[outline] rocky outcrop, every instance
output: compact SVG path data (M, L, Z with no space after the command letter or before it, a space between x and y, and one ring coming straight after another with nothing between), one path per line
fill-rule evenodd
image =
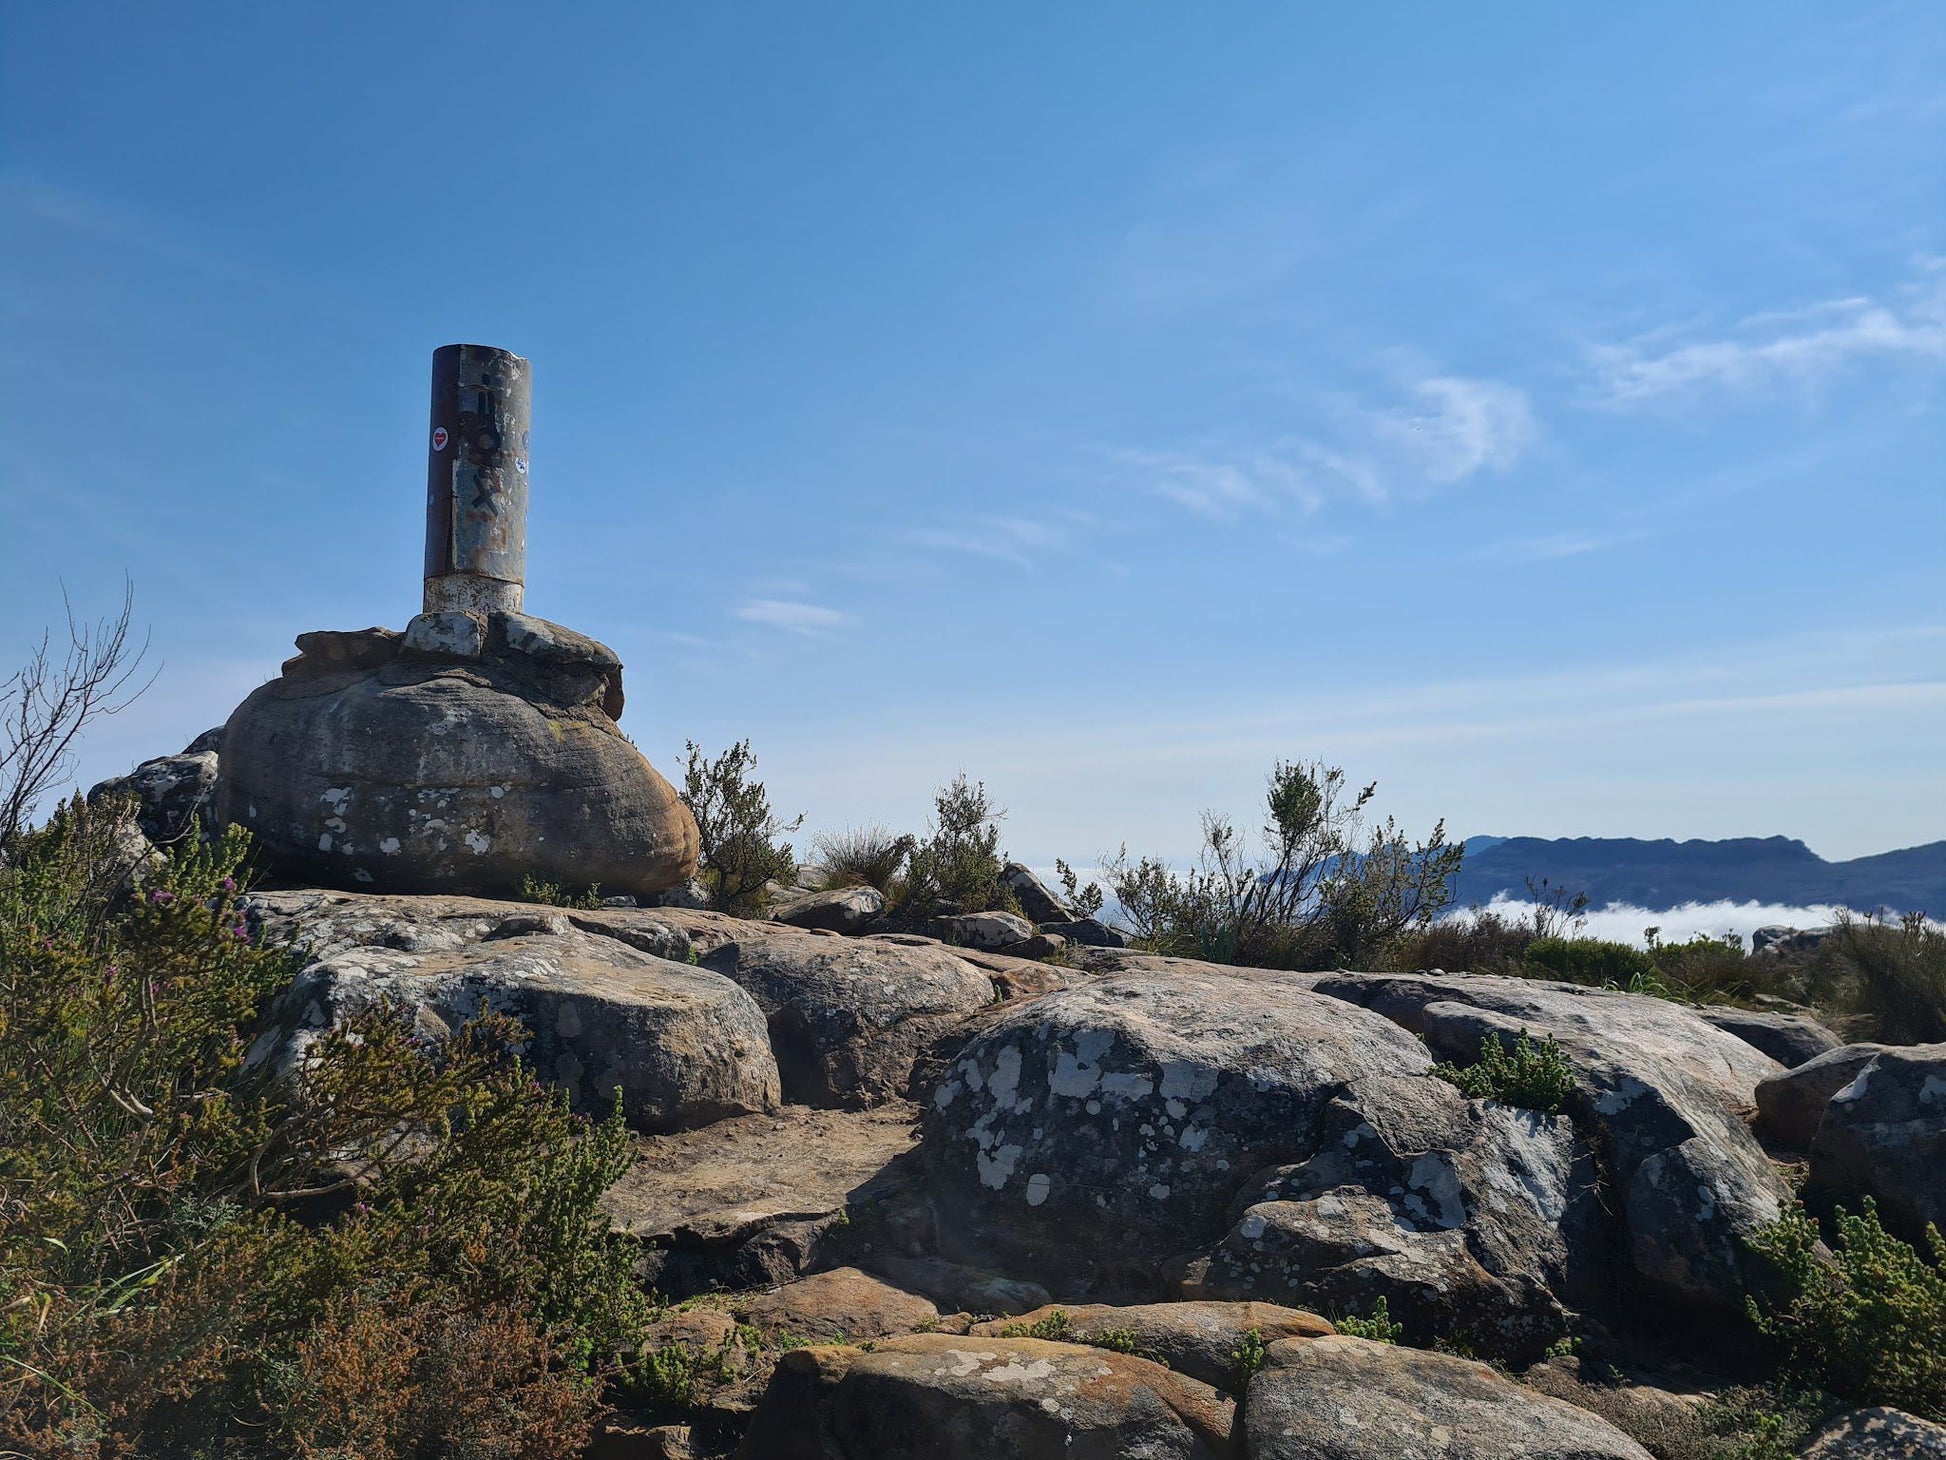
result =
M579 890L596 884L609 893L649 896L685 881L695 872L698 834L685 805L614 724L621 705L619 660L604 645L525 614L421 614L405 637L386 630L301 635L300 654L235 710L225 729L217 776L216 817L252 831L261 855L280 877L328 886L424 893L513 893L529 877Z
M739 1451L740 1460L881 1460L890 1456L926 1456L930 1460L1108 1460L1117 1456L1150 1460L1218 1460L1232 1455L1233 1406L1209 1387L1143 1358L1096 1348L1030 1339L976 1338L938 1334L887 1339L870 1348L808 1348L784 1354Z
M735 1317L762 1332L815 1343L846 1343L908 1333L938 1325L941 1315L933 1302L858 1269L847 1267L818 1273L772 1291L736 1299L730 1305Z
M1698 1013L1708 1023L1743 1040L1786 1067L1793 1068L1839 1047L1843 1042L1825 1026L1809 1016L1722 1006L1701 1008Z
M112 797L132 802L135 821L149 841L158 846L168 846L211 829L215 824L215 792L218 776L218 755L211 749L196 750L207 737L201 737L179 755L154 758L144 762L127 775L100 782L88 792L87 801L95 806Z
M1209 969L1166 976L1140 972L1091 979L1003 1013L955 1059L927 1109L923 1149L948 1255L994 1255L1070 1297L1097 1280L1151 1285L1163 1261L1216 1239L1233 1195L1257 1169L1311 1156L1320 1112L1342 1083L1365 1075L1426 1069L1431 1062L1418 1042L1385 1021L1308 992L1298 981L1271 972L1240 976Z
M910 946L879 939L845 939L759 923L744 923L702 955L703 966L735 981L750 993L767 1018L771 1043L790 1099L816 1105L864 1106L906 1093L919 1052L955 1021L994 1002L993 980L939 945Z
M1818 1431L1798 1452L1800 1460L1946 1460L1946 1428L1893 1408L1877 1407L1851 1411L1835 1418Z
M1808 1152L1830 1099L1850 1082L1888 1046L1865 1043L1841 1046L1756 1085L1757 1127L1770 1140L1793 1150Z
M1827 1103L1811 1147L1809 1191L1855 1207L1862 1196L1874 1197L1886 1224L1914 1235L1929 1222L1946 1228L1946 1044L1885 1048Z
M1236 1220L1222 1243L1187 1267L1183 1291L1196 1296L1265 1298L1355 1314L1368 1314L1381 1298L1411 1343L1457 1342L1486 1357L1533 1358L1566 1331L1572 1310L1598 1302L1606 1236L1593 1156L1568 1119L1466 1098L1446 1082L1424 1076L1380 1076L1355 1081L1326 1105L1316 1153L1304 1162L1263 1172L1238 1199Z
M1024 916L1035 925L1072 922L1083 915L1057 895L1030 869L1020 862L1007 862L1000 873L1001 884L1012 893Z
M858 934L870 927L884 912L885 898L877 889L867 886L858 886L815 891L791 901L771 914L773 921L808 930L825 930L848 934Z
M1647 1450L1593 1414L1512 1383L1484 1365L1444 1355L1341 1337L1271 1344L1263 1367L1250 1382L1241 1425L1251 1460L1398 1460L1402 1457L1448 1460L1651 1460Z
M560 911L458 898L387 898L314 892L252 894L245 907L266 938L294 937L306 961L294 984L273 1006L250 1059L277 1068L299 1070L306 1048L333 1026L384 1001L412 1016L425 1035L440 1039L480 1014L504 1013L518 1020L529 1038L524 1053L542 1078L565 1090L579 1109L602 1114L620 1090L626 1117L639 1130L667 1130L777 1107L782 1093L761 1013L742 988L721 976L573 927Z
M941 916L934 920L934 930L947 943L987 951L999 951L1025 942L1035 936L1036 928L1029 921L1014 914L996 911Z
M1742 1120L1759 1082L1783 1072L1779 1063L1682 1007L1661 999L1565 984L1484 976L1336 974L1316 978L1316 991L1379 1012L1423 1036L1438 1057L1471 1064L1487 1036L1510 1041L1523 1029L1556 1038L1573 1067L1579 1084L1572 1114L1600 1133L1628 1256L1637 1273L1660 1295L1693 1304L1740 1309L1744 1291L1744 1237L1778 1215L1789 1193Z
M1129 1352L1164 1363L1171 1369L1220 1390L1239 1394L1250 1376L1240 1357L1249 1343L1266 1344L1286 1339L1324 1337L1336 1332L1330 1323L1316 1314L1265 1302L1182 1301L1119 1306L1090 1304L1042 1307L1013 1317L975 1325L968 1332L974 1337L1006 1337L1023 1331L1071 1334L1071 1341Z

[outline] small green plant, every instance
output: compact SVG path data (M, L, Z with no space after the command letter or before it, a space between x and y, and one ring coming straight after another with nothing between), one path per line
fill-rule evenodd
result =
M1126 1354L1136 1354L1138 1347L1138 1338L1133 1329L1124 1327L1105 1329L1081 1336L1081 1341L1091 1346Z
M1058 1308L1030 1324L1011 1324L1002 1329L1001 1336L1011 1338L1032 1338L1060 1342L1074 1342L1072 1321L1067 1311Z
M703 1390L700 1374L702 1359L695 1350L682 1344L671 1342L644 1356L640 1363L624 1372L628 1385L645 1404L656 1408L691 1409L701 1402Z
M585 910L599 909L603 906L599 884L591 884L579 895L567 892L557 883L539 880L528 874L523 877L518 899L530 903Z
M780 839L801 827L803 816L786 821L773 812L764 784L751 778L757 760L746 738L711 760L694 741L686 742L687 759L681 797L697 823L701 879L709 894L713 908L742 915L761 908L769 881L792 877L797 867L791 846Z
M1055 866L1063 897L1067 904L1088 917L1097 916L1104 905L1105 895L1103 888L1097 883L1091 882L1084 886L1080 885L1077 873L1062 859L1057 857Z
M1251 1380L1263 1367L1266 1361L1268 1346L1260 1329L1248 1328L1242 1334L1238 1345L1231 1354L1235 1391L1241 1395L1248 1387Z
M1748 1245L1781 1273L1784 1294L1767 1302L1750 1301L1750 1313L1758 1328L1781 1344L1790 1373L1859 1405L1891 1405L1934 1420L1946 1419L1946 1242L1935 1225L1925 1228L1923 1253L1882 1228L1874 1200L1866 1198L1857 1216L1840 1209L1833 1215L1831 1248L1821 1247L1819 1225L1798 1205L1758 1231Z
M991 804L983 783L969 782L963 772L936 793L934 819L925 839L911 849L900 914L909 922L920 922L941 912L1018 911L1017 900L1000 879L1004 863L999 851L999 822L1006 813Z
M1382 1295L1374 1301L1369 1315L1361 1317L1353 1313L1332 1319L1333 1325L1340 1333L1384 1344L1396 1344L1403 1335L1403 1325L1393 1320L1390 1315L1387 1299Z
M1434 1066L1430 1073L1451 1083L1467 1096L1552 1114L1560 1113L1575 1091L1576 1079L1570 1062L1551 1034L1536 1043L1524 1027L1510 1048L1497 1033L1482 1038L1479 1061L1465 1068L1445 1061Z

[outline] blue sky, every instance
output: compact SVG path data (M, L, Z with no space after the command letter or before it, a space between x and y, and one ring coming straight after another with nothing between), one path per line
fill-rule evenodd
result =
M432 348L462 339L516 348L536 365L528 607L614 644L629 666L628 731L668 771L685 741L752 737L776 799L817 827L922 821L932 787L964 767L1005 803L1015 852L1084 861L1119 843L1186 857L1204 806L1248 813L1277 755L1339 761L1415 830L1442 814L1456 833L1799 837L1835 857L1946 838L1946 11L1935 5L861 6L70 4L0 8L0 645L13 663L61 603L107 607L130 575L161 678L84 747L84 782L178 747L269 675L303 629L403 623L417 606L427 379Z

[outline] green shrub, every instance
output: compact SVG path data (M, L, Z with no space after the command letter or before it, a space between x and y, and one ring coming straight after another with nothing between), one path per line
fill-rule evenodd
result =
M1100 913L1105 901L1105 890L1097 883L1090 882L1084 886L1080 884L1077 874L1063 859L1056 857L1055 867L1063 901L1086 917L1095 917Z
M908 921L921 922L940 912L1018 911L1017 901L1000 880L1004 863L999 851L999 821L1006 813L992 805L982 783L970 783L963 772L935 794L935 815L926 837L911 850L907 879L901 902L901 913Z
M746 738L710 760L693 740L686 743L687 756L682 797L698 826L701 878L714 908L743 915L761 908L769 881L794 877L797 866L791 846L779 840L802 826L802 815L787 822L773 812L763 783L749 779L757 761Z
M1137 940L1154 951L1251 966L1279 968L1364 967L1387 962L1401 943L1426 930L1450 902L1450 883L1460 870L1464 846L1448 845L1442 821L1423 842L1411 842L1392 819L1373 824L1366 819L1375 783L1351 795L1339 767L1279 761L1268 779L1260 851L1225 816L1206 812L1198 866L1179 875L1155 857L1130 861L1126 848L1103 860L1111 891Z
M1478 1062L1466 1067L1441 1062L1430 1073L1456 1086L1467 1096L1552 1114L1560 1113L1575 1091L1576 1079L1571 1064L1551 1034L1536 1044L1523 1027L1510 1049L1498 1034L1483 1037Z
M1058 1308L1030 1324L1011 1324L1002 1328L1000 1336L1008 1338L1031 1338L1061 1342L1075 1342L1072 1320L1066 1311Z
M889 896L896 880L915 844L911 835L895 835L881 826L874 825L816 837L815 841L820 865L830 886L870 886Z
M1527 976L1552 979L1594 987L1626 987L1631 979L1656 974L1656 965L1646 952L1623 943L1600 939L1548 937L1531 942L1522 955L1522 970Z
M524 876L518 896L521 901L566 908L593 910L603 906L599 884L591 884L579 895L568 893L557 883L537 880L530 874Z
M1387 1299L1381 1295L1374 1301L1370 1314L1363 1317L1353 1314L1332 1318L1333 1325L1342 1334L1385 1344L1396 1344L1403 1335L1403 1325L1392 1320Z
M391 1457L572 1454L584 1447L611 1359L639 1331L647 1308L596 1201L633 1159L619 1113L598 1125L574 1115L514 1055L525 1035L507 1019L484 1018L433 1044L387 1006L360 1016L310 1046L302 1081L276 1080L247 1061L264 1001L288 987L295 965L284 949L261 945L238 901L246 839L233 829L214 847L183 846L131 896L104 894L99 870L113 843L109 817L77 803L17 841L0 882L0 1358L0 1425L14 1450L75 1456L204 1457L225 1454Z
M1821 1245L1818 1224L1800 1207L1789 1211L1750 1238L1750 1247L1781 1273L1783 1293L1762 1303L1752 1300L1749 1311L1760 1330L1780 1343L1790 1372L1858 1405L1890 1405L1935 1420L1946 1419L1946 1243L1935 1226L1925 1229L1925 1254L1883 1230L1874 1202L1866 1197L1859 1215L1836 1212L1829 1251Z

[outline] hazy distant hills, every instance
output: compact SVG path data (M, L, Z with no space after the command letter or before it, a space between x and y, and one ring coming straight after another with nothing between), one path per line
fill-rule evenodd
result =
M1546 877L1554 886L1587 893L1595 907L1617 902L1659 912L1691 902L1750 901L1796 905L1843 904L1862 911L1882 906L1898 911L1920 909L1946 916L1946 840L1842 862L1825 861L1798 840L1782 837L1684 841L1607 838L1554 839L1477 837L1468 839L1468 851L1457 888L1459 906L1488 902L1499 892L1524 898L1526 877Z

